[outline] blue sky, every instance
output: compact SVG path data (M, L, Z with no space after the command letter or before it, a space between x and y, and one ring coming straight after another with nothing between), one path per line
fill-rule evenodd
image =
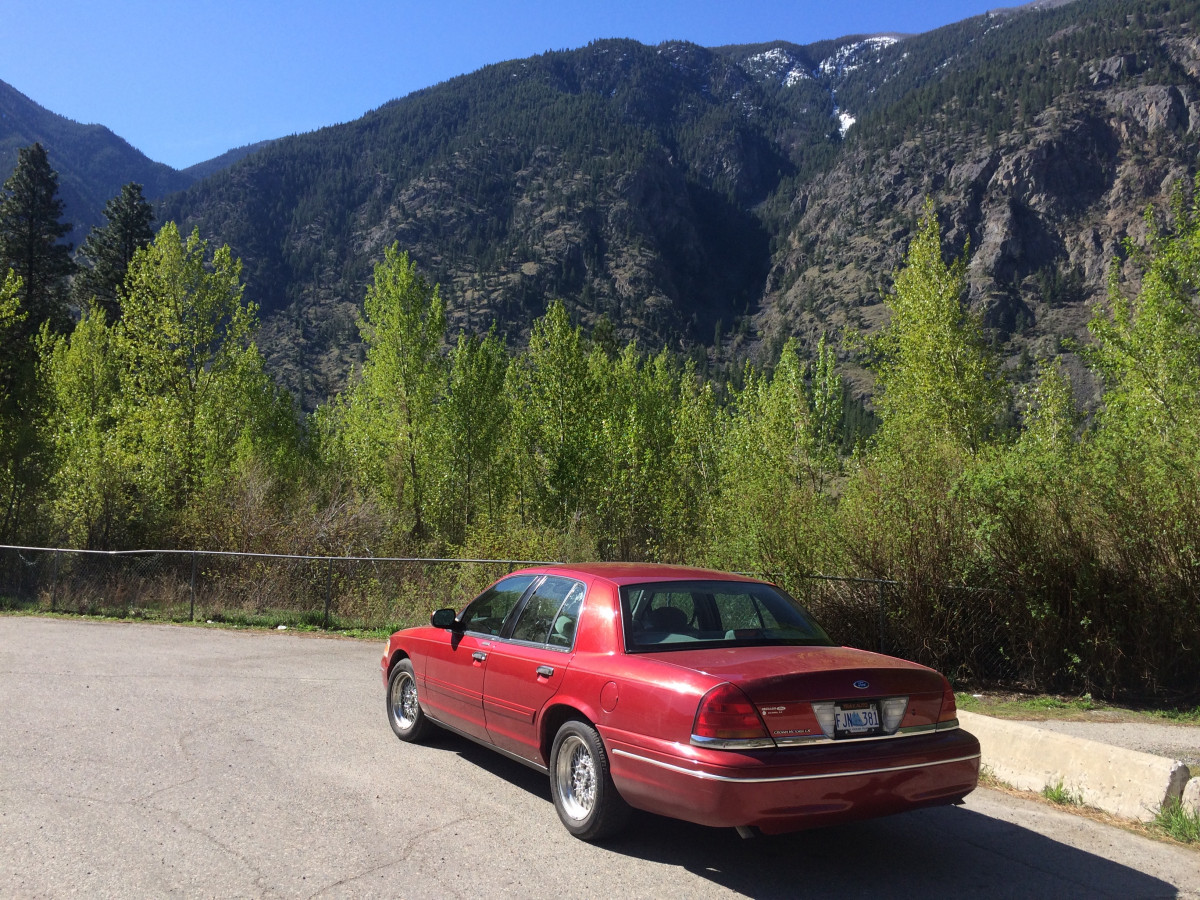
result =
M983 12L1000 4L963 0L870 0L838 3L827 0L723 0L539 0L528 2L337 0L297 0L291 3L159 0L0 0L0 78L48 109L79 122L103 124L155 160L180 168L209 159L233 147L355 119L389 100L494 62L580 46L598 38L627 37L651 44L679 38L707 46L777 40L805 43L856 33L924 31Z

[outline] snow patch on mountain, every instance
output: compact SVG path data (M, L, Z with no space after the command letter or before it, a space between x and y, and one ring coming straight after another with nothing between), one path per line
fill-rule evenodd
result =
M868 38L840 46L833 55L821 61L817 69L824 76L839 76L859 68L867 62L872 61L871 56L899 42L899 38L892 36L882 35Z
M782 47L771 49L748 57L743 64L743 68L750 74L762 80L776 81L782 85L790 87L802 81L812 79L814 75L807 68L802 61L789 51Z

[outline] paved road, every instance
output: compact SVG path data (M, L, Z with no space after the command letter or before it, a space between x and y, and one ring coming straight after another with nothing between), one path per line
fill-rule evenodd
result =
M131 896L339 897L343 896L696 897L743 895L758 897L1143 897L1200 896L1200 855L995 792L978 790L963 808L940 809L795 835L743 841L730 832L641 815L622 839L601 848L572 840L557 822L544 776L450 735L420 747L398 743L386 725L377 662L383 645L285 633L239 632L155 625L0 617L0 897Z

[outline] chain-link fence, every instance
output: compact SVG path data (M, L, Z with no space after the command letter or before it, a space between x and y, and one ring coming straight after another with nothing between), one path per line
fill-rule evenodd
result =
M503 560L417 559L295 556L194 551L145 551L107 552L0 546L0 605L32 610L182 621L201 620L242 623L289 622L338 629L400 627L424 620L433 608L444 606L460 607L484 586L525 561Z
M0 607L176 621L208 621L247 624L302 624L326 628L398 628L426 621L431 609L450 606L459 609L491 581L530 561L296 556L188 551L107 552L0 546ZM944 586L917 596L894 581L806 575L783 585L807 607L836 642L908 658L937 668L958 682L1016 683L1027 680L1031 664L1020 638L1031 623L1009 621L1009 605L994 591Z
M1033 624L1004 594L994 590L940 584L920 592L896 581L817 575L789 579L771 579L783 584L818 620L833 639L845 645L875 650L925 664L941 671L957 683L985 683L1028 684L1035 665L1028 633Z

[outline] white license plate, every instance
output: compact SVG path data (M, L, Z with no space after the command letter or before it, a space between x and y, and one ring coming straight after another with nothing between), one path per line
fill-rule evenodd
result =
M835 736L846 736L870 734L878 732L880 728L878 708L875 703L857 703L835 706Z

